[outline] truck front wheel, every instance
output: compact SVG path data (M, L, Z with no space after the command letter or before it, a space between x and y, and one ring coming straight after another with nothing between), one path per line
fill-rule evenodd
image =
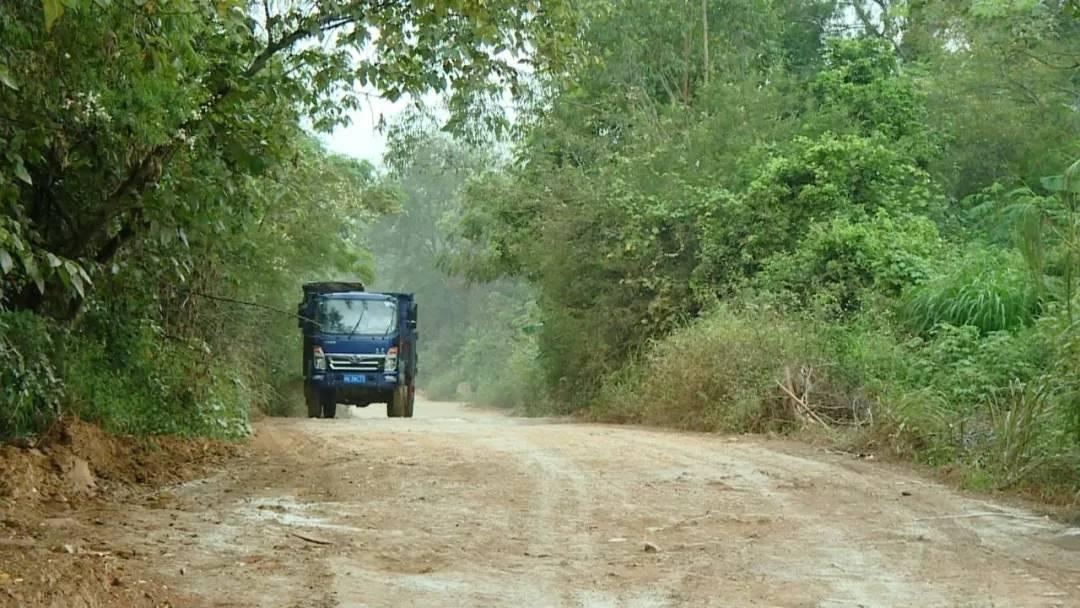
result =
M322 418L333 419L336 415L336 406L337 408L336 397L332 391L325 391L319 393L318 399L321 404L321 408Z
M387 405L387 416L393 418L405 416L408 398L407 387L403 386L399 386L393 390L391 397Z
M415 395L415 387L411 385L406 388L406 398L404 416L408 418L413 418Z
M321 404L318 397L318 393L311 389L305 389L304 394L307 411L307 416L310 418L318 418L321 414Z

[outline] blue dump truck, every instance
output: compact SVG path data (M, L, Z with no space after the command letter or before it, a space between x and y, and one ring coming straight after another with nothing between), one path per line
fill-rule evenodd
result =
M413 417L417 366L417 304L412 294L367 292L361 282L317 282L303 285L303 301L299 304L297 314L303 334L303 369L305 398L309 417L334 418L338 403L365 407L373 403L386 403L388 417Z

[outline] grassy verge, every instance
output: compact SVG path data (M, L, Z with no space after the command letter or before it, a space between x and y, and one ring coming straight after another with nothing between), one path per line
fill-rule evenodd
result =
M249 417L256 391L243 363L224 358L208 363L209 354L191 341L165 339L152 325L138 322L95 325L92 317L73 330L48 325L42 318L29 313L0 313L0 384L4 407L0 409L0 440L37 435L62 416L74 415L116 434L141 436L170 435L190 437L239 438L250 434Z
M1051 366L1061 358L1048 356L1053 327L1033 327L1010 332L980 332L968 326L941 325L922 336L895 335L879 320L851 320L842 324L764 310L723 308L650 345L639 358L606 381L587 415L598 421L648 424L693 430L732 432L798 432L809 430L842 448L873 451L947 470L973 489L1020 491L1058 502L1076 503L1080 488L1080 455L1074 418L1075 375L1063 375Z

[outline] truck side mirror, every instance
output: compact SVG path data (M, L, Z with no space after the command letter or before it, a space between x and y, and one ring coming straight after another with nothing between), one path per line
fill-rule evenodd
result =
M303 302L297 305L297 326L302 329L305 327L306 319L304 313L304 304Z

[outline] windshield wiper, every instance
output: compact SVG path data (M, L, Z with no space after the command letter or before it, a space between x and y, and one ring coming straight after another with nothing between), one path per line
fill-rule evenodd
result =
M360 314L358 318L356 323L346 338L348 339L354 336L362 321L366 312L366 306L361 309Z

